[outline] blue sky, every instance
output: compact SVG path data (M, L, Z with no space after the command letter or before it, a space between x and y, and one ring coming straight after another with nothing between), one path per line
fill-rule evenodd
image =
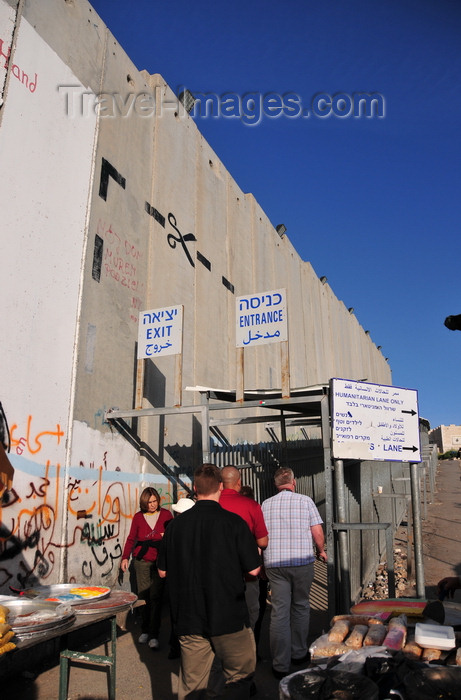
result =
M302 258L310 262L319 276L325 275L336 296L353 309L360 323L389 360L394 385L418 390L420 415L430 421L431 426L461 424L461 332L444 328L445 316L461 313L460 238L461 206L461 4L456 0L349 0L259 0L224 3L206 0L93 0L92 5L138 68L161 74L175 92L183 85L193 93L297 95L304 109L310 109L315 95L377 93L384 98L384 117L328 116L264 116L258 124L249 125L237 117L194 118L203 134L244 192L252 192L274 225L285 223L288 237Z

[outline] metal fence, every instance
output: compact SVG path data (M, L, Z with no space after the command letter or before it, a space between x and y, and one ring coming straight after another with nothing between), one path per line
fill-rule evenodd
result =
M350 582L350 592L352 600L360 599L362 590L374 579L377 566L386 559L386 530L374 528L371 524L389 523L393 534L402 523L412 529L411 493L409 464L400 462L351 461L344 464L346 519L349 523L369 523L368 527L361 529L352 529L347 532ZM234 445L213 445L212 450L212 461L220 467L232 464L241 470L242 483L252 487L257 501L261 502L275 493L273 474L279 466L286 466L293 469L297 482L297 491L312 497L325 521L325 509L326 487L322 441L318 439L287 441L286 446L280 442ZM422 461L418 468L423 520L426 516L427 504L433 499L437 461L437 447L430 445L422 434ZM339 568L337 565L335 573L337 587L341 586ZM333 560L338 561L337 550ZM334 503L333 512L337 511ZM325 523L328 528L332 523Z

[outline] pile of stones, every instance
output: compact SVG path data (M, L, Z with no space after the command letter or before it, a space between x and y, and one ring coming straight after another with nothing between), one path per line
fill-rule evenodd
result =
M409 597L414 593L415 581L408 578L407 571L407 552L399 546L394 549L394 561L395 593L396 597ZM388 578L388 571L386 563L380 563L376 571L374 580L364 587L361 597L362 599L373 600L385 599L389 597Z

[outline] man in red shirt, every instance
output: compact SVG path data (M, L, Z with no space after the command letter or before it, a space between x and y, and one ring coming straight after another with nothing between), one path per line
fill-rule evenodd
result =
M239 470L233 466L225 466L221 471L223 486L219 502L221 507L242 517L248 525L255 539L256 543L260 549L265 549L268 544L268 533L261 507L257 502L241 494L241 479ZM259 615L259 583L257 577L251 577L247 575L245 595L250 619L250 624L253 630Z

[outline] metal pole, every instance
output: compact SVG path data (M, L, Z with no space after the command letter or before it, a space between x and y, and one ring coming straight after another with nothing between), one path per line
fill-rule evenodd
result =
M210 447L210 428L209 405L209 392L203 391L205 392L200 392L202 405L201 416L202 442L202 463L209 463L211 458Z
M416 586L417 597L425 598L425 585L423 559L422 538L420 485L419 481L418 463L410 463L410 474L411 488L413 523L414 546L415 564Z
M281 434L282 440L283 460L285 465L288 466L288 457L287 442L286 423L284 414L282 409L281 414Z
M323 444L325 488L325 513L326 545L328 557L327 568L328 608L330 611L341 612L336 610L337 603L336 596L336 581L335 574L336 568L335 561L336 557L335 548L335 541L333 529L334 513L333 473L331 456L330 419L329 398L326 394L321 400L322 446Z
M387 562L388 576L388 593L390 598L395 598L395 579L394 556L394 523L385 529L386 547Z
M244 348L243 347L239 348L236 348L236 402L243 403L244 399Z
M348 535L347 531L339 531L338 534L340 571L341 579L341 610L348 612L351 605L350 578ZM345 490L343 460L334 460L334 464L337 510L337 520L339 524L346 522Z

